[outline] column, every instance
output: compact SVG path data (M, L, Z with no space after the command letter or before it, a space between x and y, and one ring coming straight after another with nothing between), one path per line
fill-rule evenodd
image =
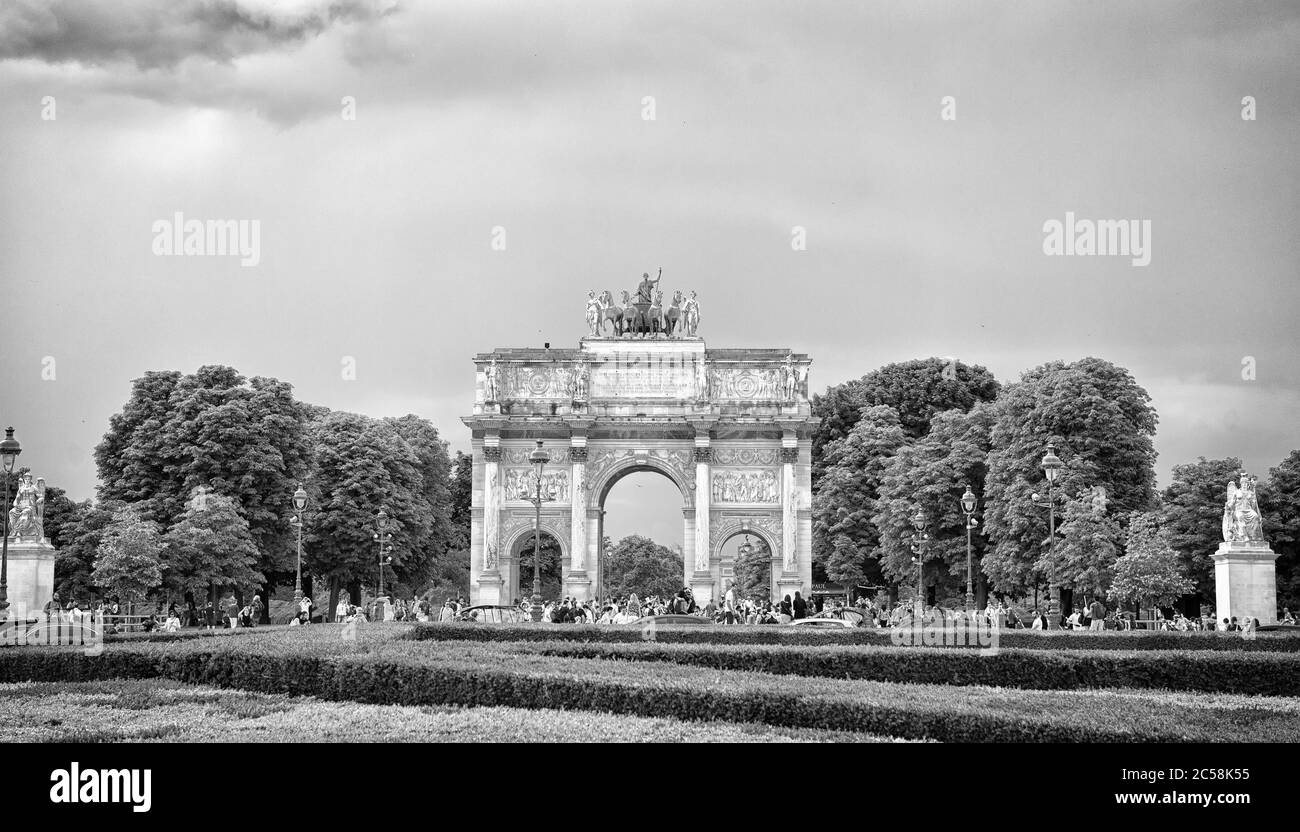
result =
M693 557L695 549L695 524L696 510L692 508L683 508L684 527L683 544L684 562L683 566L684 572L682 583L682 587L689 587L694 573Z
M585 565L588 571L588 576L592 583L592 592L598 596L605 593L605 589L601 580L601 544L603 532L602 525L603 512L597 507L586 510L584 519L587 529L585 537L586 553Z
M500 463L502 452L499 442L499 434L494 433L484 437L483 527L482 566L479 578L479 604L502 604L502 581L500 573L499 529L500 509L502 502Z
M697 432L694 454L696 465L694 559L691 581L691 587L697 603L702 607L713 597L713 579L710 569L711 543L710 539L711 491L710 471L711 455L710 437L705 429Z
M783 440L781 451L782 471L782 542L783 572L796 572L798 567L797 532L797 505L798 493L796 488L794 468L798 458L798 449L793 435L787 435Z
M582 602L592 597L594 587L591 575L587 572L588 538L588 519L586 509L586 498L585 468L588 455L585 435L573 435L569 449L571 464L570 568L565 580L566 593Z

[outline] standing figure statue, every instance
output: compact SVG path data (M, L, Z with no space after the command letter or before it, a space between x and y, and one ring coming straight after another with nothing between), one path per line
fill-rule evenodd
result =
M797 389L797 377L792 354L787 354L783 367L783 392L785 401L795 401Z
M602 317L604 309L601 300L597 298L594 290L590 290L586 304L586 322L589 329L589 335L596 336L601 334L602 324Z
M661 279L662 275L662 267L659 267L658 276L653 280L650 279L648 273L643 273L643 278L637 290L637 302L648 304L652 303L652 293Z
M695 291L692 291L689 298L685 302L682 308L683 320L683 334L688 337L696 337L699 321L699 309Z
M708 378L707 359L702 357L695 363L695 377L696 399L702 401L707 399L709 395L708 384Z
M572 397L575 401L586 401L589 376L589 368L588 363L584 361L576 362L573 372Z
M488 403L495 403L498 399L498 370L496 357L494 356L489 364L485 369L485 401Z

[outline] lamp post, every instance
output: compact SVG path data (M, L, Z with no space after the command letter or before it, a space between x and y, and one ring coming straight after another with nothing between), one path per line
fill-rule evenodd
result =
M1034 504L1040 507L1046 506L1049 513L1049 562L1053 561L1054 545L1054 507L1053 486L1058 477L1063 464L1055 452L1056 448L1055 444L1049 442L1044 456L1041 463L1047 483L1047 497L1045 503L1036 492L1031 497ZM1056 618L1059 614L1058 599L1049 584L1048 597L1048 612L1049 624L1055 626Z
M9 606L7 590L7 554L9 531L8 527L9 507L9 477L12 473L17 458L21 451L20 443L14 438L14 427L7 427L5 434L5 439L0 442L0 464L3 468L5 482L3 512L3 541L0 545L4 548L0 554L0 621L7 620L7 611Z
M534 466L535 476L535 495L531 500L535 507L533 582L533 591L531 601L531 614L533 622L540 622L542 618L542 605L540 567L540 517L542 474L546 463L550 461L550 454L544 449L542 440L537 440L537 447L530 455L530 463Z
M384 594L383 589L383 576L384 566L391 562L391 558L385 556L393 550L390 544L393 535L387 531L389 524L389 517L382 506L376 516L376 532L371 537L378 545L378 562L379 566L378 593L377 597L382 598Z
M966 592L964 611L969 612L973 611L975 606L973 588L972 531L978 524L973 515L977 507L976 497L967 484L961 499L961 507L966 519L965 524L967 548L967 569Z
M911 550L914 554L913 561L918 567L918 580L916 606L914 613L914 618L920 624L924 610L923 559L923 542L928 539L928 535L924 531L926 523L926 516L918 505L915 513L910 519L915 531L912 537Z
M303 514L307 504L308 498L307 494L300 484L292 496L292 503L297 513L291 520L291 524L297 528L297 560L296 577L294 597L295 603L300 602L303 596L302 587L302 550Z

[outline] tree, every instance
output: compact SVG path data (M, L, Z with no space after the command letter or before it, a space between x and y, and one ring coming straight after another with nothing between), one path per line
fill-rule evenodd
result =
M873 579L880 571L875 562L881 537L872 519L881 482L893 456L907 441L894 408L886 406L873 406L863 410L862 418L843 439L832 441L825 449L826 472L813 499L813 554L815 562L821 562L829 578L850 586Z
M1037 571L1051 584L1090 597L1104 596L1110 585L1123 533L1118 523L1107 514L1105 497L1099 493L1086 493L1067 503L1058 527L1059 536L1054 546L1044 551L1036 566Z
M984 560L984 570L995 587L1004 592L1023 592L1039 584L1041 577L1035 569L1048 543L1048 513L1033 504L1030 494L1048 491L1040 463L1048 442L1057 442L1057 453L1064 463L1053 494L1060 506L1096 485L1105 488L1112 514L1122 519L1132 512L1152 508L1155 497L1154 448L1152 440L1157 420L1148 395L1126 370L1099 358L1085 358L1073 363L1051 362L1025 373L1020 382L1005 389L996 402L986 485L985 531L993 545Z
M165 530L183 517L190 494L199 485L235 499L259 553L256 569L269 577L291 575L295 560L294 535L287 522L290 496L308 470L310 446L305 435L308 409L294 399L291 384L260 376L246 379L231 367L208 365L187 376L174 371L150 372L133 383L132 395L121 412L111 418L109 430L95 452L101 498L122 500L137 505L142 515Z
M1170 544L1167 535L1159 526L1159 515L1155 512L1138 512L1129 517L1126 553L1116 561L1109 597L1117 603L1143 603L1166 606L1192 591L1193 584L1181 571L1178 556Z
M125 507L123 503L115 501L102 501L96 504L87 501L80 506L75 522L69 519L61 531L61 547L56 551L55 572L56 588L64 598L89 598L95 594L96 586L92 576L99 548L106 530L112 522L115 513Z
M391 520L387 531L393 535L393 570L401 581L413 576L403 567L407 556L418 564L419 555L411 552L429 528L419 457L391 423L357 414L332 411L312 424L309 433L314 447L314 468L305 485L310 500L304 537L304 568L330 584L329 609L336 607L340 588L348 585L359 591L359 582L378 584L379 549L373 539L377 512L383 507ZM359 604L359 595L351 600Z
M752 599L758 601L770 601L772 592L771 586L772 554L765 541L756 537L748 553L740 552L734 564L735 588L738 599Z
M1222 518L1227 482L1236 480L1242 468L1241 460L1235 457L1211 460L1201 457L1196 462L1174 466L1170 483L1163 492L1160 523L1167 533L1169 542L1178 554L1183 572L1193 581L1194 591L1202 601L1213 602L1215 598L1214 566L1212 556L1222 539ZM1266 500L1261 493L1261 503Z
M258 551L252 540L247 521L239 514L233 498L214 494L201 501L193 501L184 518L164 535L163 563L167 588L182 597L188 592L197 597L232 587L240 596L258 591L265 577L255 568L258 558Z
M900 424L908 439L915 439L927 434L934 415L953 409L968 411L979 401L993 401L999 394L999 384L986 368L949 359L933 357L886 365L858 379L828 389L826 393L812 398L812 414L823 420L814 431L812 440L813 486L816 491L825 468L823 452L827 444L847 436L860 419L863 407L889 406L897 412Z
M680 590L684 566L682 554L642 536L631 535L624 538L612 547L607 548L605 554L608 564L606 573L608 594L623 596L635 592L642 598L652 595L668 598Z
M450 516L452 527L452 549L468 551L472 520L473 463L472 456L461 451L456 451L451 484L449 489L451 505Z
M1294 450L1278 466L1271 469L1267 481L1260 486L1259 499L1265 534L1274 550L1279 553L1276 565L1278 605L1295 611L1300 609L1300 450Z
M533 593L533 576L534 548L538 549L538 561L540 565L541 595L544 600L556 600L561 596L563 583L564 563L562 548L557 540L544 530L540 537L540 543L535 544L535 535L529 532L519 545L518 564L519 598L531 597Z
M914 530L911 519L919 506L926 516L928 538L923 555L930 584L964 598L966 578L966 519L960 500L968 485L976 497L977 505L982 505L987 458L994 415L991 404L981 403L969 412L954 410L935 416L928 433L887 460L872 521L879 530L879 555L883 573L894 581L912 584L915 573L911 543ZM973 569L977 583L985 543L982 535L972 534Z
M411 547L402 560L401 577L406 584L422 588L441 567L457 537L454 531L451 518L451 467L446 444L440 437L436 428L428 421L412 414L398 418L390 418L385 420L410 447L418 460L420 478L411 533Z
M128 506L118 510L105 530L99 546L92 578L94 583L114 593L127 602L135 604L162 583L160 555L164 547L158 523L144 519L136 508Z

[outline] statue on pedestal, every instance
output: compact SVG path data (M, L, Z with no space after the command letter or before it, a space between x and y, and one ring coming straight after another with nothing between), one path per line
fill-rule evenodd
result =
M1227 487L1227 492L1222 521L1222 532L1225 541L1229 543L1266 543L1262 528L1262 521L1258 506L1256 491L1256 478L1242 472L1240 479L1240 487L1230 481Z
M498 370L496 357L494 356L489 364L485 369L485 401L488 403L495 403L498 399Z
M29 539L39 541L43 539L43 520L46 486L44 478L33 480L31 473L24 473L20 479L19 486L9 513L9 538L14 539Z
M590 335L597 336L601 333L604 308L601 299L597 298L594 290L590 290L586 304L586 322L588 326Z

